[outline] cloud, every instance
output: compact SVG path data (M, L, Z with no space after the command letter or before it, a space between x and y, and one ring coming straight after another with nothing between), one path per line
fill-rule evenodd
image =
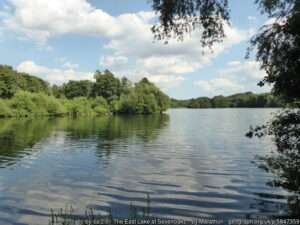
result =
M254 61L247 61L243 62L237 61L232 61L227 63L227 67L221 70L218 70L217 74L217 78L209 80L199 80L194 82L194 85L200 87L202 91L211 96L212 95L222 94L226 95L233 94L237 92L249 91L260 92L266 92L270 91L270 87L266 86L262 88L256 84L263 79L266 75L265 71L261 70L258 62Z
M199 87L204 91L210 93L218 94L231 92L235 93L237 92L244 91L244 87L240 84L233 81L229 79L223 78L215 78L217 79L205 80L201 80L194 82L195 85Z
M178 86L187 79L182 76L170 75L161 74L163 75L151 75L145 76L152 82L156 84L160 87L165 91L167 91L171 88L174 88Z
M246 18L250 21L256 21L258 19L254 16L249 16Z
M68 61L66 61L65 63L64 61L63 67L67 69L76 69L80 66L77 64L75 64Z
M213 46L213 52L200 46L199 33L195 31L182 42L175 40L171 40L168 45L158 41L154 41L151 27L156 18L155 12L149 12L127 13L117 16L113 16L102 10L94 7L86 0L54 0L50 1L42 0L32 0L28 1L20 0L9 0L12 10L9 16L4 19L4 23L7 28L31 40L35 41L41 45L45 45L48 39L53 37L71 33L89 36L103 37L106 41L104 48L109 52L99 58L99 64L102 68L106 68L116 73L136 78L140 78L144 76L151 77L160 84L174 86L174 79L176 84L180 83L184 79L177 79L183 77L190 73L197 71L210 64L212 60L226 50L237 44L248 39L252 33L248 30L240 30L225 23L224 28L227 36L224 41ZM66 65L70 72L76 69L70 65ZM139 74L132 75L138 72Z
M93 80L93 73L76 71L72 68L63 69L51 68L39 65L32 61L28 60L21 63L17 66L17 71L26 73L34 75L48 80L50 83L55 84L60 84L66 82L70 80Z
M145 22L150 20L154 15L153 13L143 12L135 14L124 14L117 17L112 16L100 9L95 8L86 0L54 0L50 1L40 0L32 0L28 1L20 0L8 0L14 9L14 13L3 22L9 28L41 43L45 43L50 38L54 36L72 33L94 35L109 38L117 37L123 33L132 30L137 29ZM131 21L130 25L125 24L130 21Z
M231 62L228 63L229 67L223 69L217 72L220 77L223 77L233 79L240 82L248 82L257 84L260 80L261 80L267 75L264 70L261 70L258 62L250 60L251 61L239 62L235 61Z
M231 61L226 64L229 66L236 66L241 65L241 62L239 61Z
M102 56L99 61L99 65L106 68L110 68L114 67L115 68L119 68L127 64L128 62L128 58L124 56Z

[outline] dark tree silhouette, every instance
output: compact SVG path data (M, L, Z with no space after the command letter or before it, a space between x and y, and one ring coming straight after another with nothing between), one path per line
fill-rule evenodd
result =
M257 48L256 58L261 64L261 68L265 70L267 74L263 81L258 84L262 86L266 83L273 84L273 90L276 95L282 95L288 102L293 102L300 98L300 93L299 89L300 85L300 0L272 0L274 1L265 0L257 1L263 12L267 13L271 19L269 24L264 25L256 35L251 39L252 49Z
M185 34L190 32L198 28L201 32L201 42L203 46L212 46L215 42L219 42L225 37L224 30L224 24L229 22L229 17L228 0L153 0L153 4L152 6L155 11L159 13L160 24L152 26L152 29L157 39L166 41L170 38L175 37L182 40Z

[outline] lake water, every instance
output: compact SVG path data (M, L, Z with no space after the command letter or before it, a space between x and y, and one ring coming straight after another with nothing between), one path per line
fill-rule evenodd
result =
M158 217L166 217L188 219L200 217L229 218L242 218L260 215L268 217L286 213L288 193L281 189L266 185L273 177L259 168L253 162L256 154L264 155L274 148L270 140L247 139L245 135L250 125L258 125L267 121L276 110L272 109L207 109L199 110L175 109L169 111L166 115L146 116L87 118L69 119L71 118L20 120L0 120L0 224L48 224L50 208L57 209L72 205L78 214L83 214L86 208L92 208L97 212L106 212L110 207L114 215L126 217L131 203L137 206L145 206L147 193L151 196L151 214Z

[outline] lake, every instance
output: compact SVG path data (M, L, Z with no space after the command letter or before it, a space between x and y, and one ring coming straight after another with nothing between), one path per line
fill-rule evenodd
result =
M259 125L269 120L276 109L203 109L199 110L179 109L171 109L165 115L89 118L56 118L12 119L0 120L0 224L48 224L50 209L59 209L72 205L77 214L83 214L86 208L92 208L97 212L106 212L111 208L114 215L121 217L128 216L130 204L145 206L147 194L150 194L151 214L158 217L166 217L184 219L203 217L226 218L243 218L260 215L268 217L287 213L287 200L289 193L280 188L275 188L266 184L272 180L273 176L261 169L254 163L256 155L265 155L274 148L270 139L249 139L244 136L250 125Z

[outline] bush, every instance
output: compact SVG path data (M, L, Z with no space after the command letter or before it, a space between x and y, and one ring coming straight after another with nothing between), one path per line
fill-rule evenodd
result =
M105 115L109 114L109 112L108 108L106 108L102 106L96 106L98 107L94 108L94 111L96 115Z
M90 100L91 102L91 106L93 110L96 115L104 115L109 114L110 110L109 111L109 106L107 102L103 97L99 96L95 98Z
M7 103L9 102L6 100L4 100L0 99L0 117L10 117L12 116L12 112Z
M33 94L32 94L28 92L20 91L15 94L11 101L11 107L13 111L14 116L20 117L29 116L32 114L35 114L39 111L33 101Z
M59 115L66 114L67 112L66 108L63 105L59 100L52 96L49 96L47 103L47 111L49 115Z
M131 93L128 95L123 95L121 96L119 101L116 104L116 108L118 113L136 114L137 114L136 106L137 104L137 95L136 97L135 93Z
M86 115L93 115L94 113L92 109L90 101L85 97L80 97L70 100L66 100L65 102L65 106L69 115L73 116Z

